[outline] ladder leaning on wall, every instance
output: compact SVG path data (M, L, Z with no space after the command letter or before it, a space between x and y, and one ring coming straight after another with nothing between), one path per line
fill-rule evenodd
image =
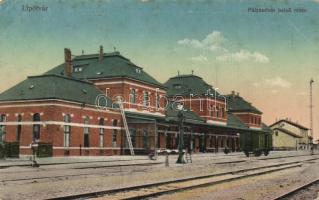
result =
M118 101L118 102L122 117L123 121L123 123L125 130L127 140L131 155L132 156L134 156L134 151L131 138L130 132L128 127L126 118L124 109L123 104L121 100Z

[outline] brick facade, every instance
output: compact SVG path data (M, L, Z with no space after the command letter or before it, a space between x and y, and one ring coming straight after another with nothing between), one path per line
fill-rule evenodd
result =
M30 92L30 96L35 95L33 81L42 81L37 88L46 83L47 79L65 82L65 85L59 86L61 90L71 84L71 89L65 90L62 96L52 99L46 97L41 100L32 99L17 101L15 96L10 100L5 101L0 99L0 115L5 115L6 121L0 122L0 126L5 126L5 142L20 142L20 154L31 155L30 144L34 141L42 143L49 143L53 145L53 156L77 156L84 155L97 156L120 155L129 153L122 116L118 106L114 106L121 96L126 113L134 113L141 122L128 121L128 125L134 149L137 154L148 154L156 149L163 150L167 149L178 150L179 132L177 121L167 119L167 106L176 103L181 103L203 121L192 120L185 122L184 138L185 148L191 149L195 152L217 152L222 151L227 147L234 151L239 150L239 130L233 127L228 127L229 120L226 102L226 98L201 95L196 97L184 95L182 99L167 95L168 88L155 80L117 52L106 54L100 49L100 55L82 55L71 60L71 52L67 50L65 65L61 65L48 72L55 74L30 78L28 85L20 85L26 93ZM251 128L261 128L261 114L233 112L239 119ZM94 95L106 95L101 98L111 98L113 105L98 107L93 103L95 96L86 94L92 90ZM119 70L117 76L107 77L99 77L107 67L114 71ZM122 75L122 71L109 64L114 62L119 62L116 66L127 70L130 76ZM97 68L95 72L85 77L84 73L87 67ZM81 84L80 92L68 95L74 89L74 84ZM212 87L196 76L205 87ZM51 88L39 89L39 95ZM40 132L38 140L35 131L39 126ZM75 100L64 100L64 95L65 95ZM81 94L81 98L73 94ZM5 95L18 94L13 92ZM36 114L40 120L35 120Z

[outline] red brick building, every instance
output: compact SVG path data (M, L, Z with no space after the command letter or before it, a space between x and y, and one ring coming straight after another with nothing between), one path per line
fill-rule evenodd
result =
M65 49L65 62L42 75L29 77L25 80L0 94L0 142L17 142L20 146L20 154L28 155L32 153L30 144L35 142L41 144L48 144L52 150L52 156L85 155L117 155L130 153L123 121L118 102L120 99L123 104L132 144L136 153L149 153L155 150L177 150L179 133L178 126L178 107L183 106L185 148L191 149L196 152L219 151L228 148L234 151L239 150L239 136L241 132L249 130L262 130L261 112L236 94L222 96L201 78L195 75L180 75L171 78L164 84L160 83L141 68L133 63L118 52L104 53L101 46L98 54L76 56L72 58L70 50Z

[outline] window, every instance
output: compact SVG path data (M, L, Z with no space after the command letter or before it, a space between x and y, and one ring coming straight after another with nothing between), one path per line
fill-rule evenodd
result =
M130 99L130 103L136 103L136 90L135 89L131 89Z
M210 105L209 108L209 116L213 116L213 109L214 109L212 105Z
M156 94L156 108L159 109L160 107L160 95L158 94Z
M67 124L65 125L64 126L64 147L69 147L70 145L70 140L71 126ZM71 116L68 114L67 113L64 117L64 122L67 123L71 123Z
M225 108L221 108L221 118L225 118Z
M83 69L83 67L74 67L74 72L81 72Z
M33 116L33 122L36 122L33 125L33 141L36 141L40 139L40 123L39 123L41 120L40 115L39 113L35 113Z
M150 148L148 146L148 131L145 129L141 130L143 131L143 147L146 149Z
M1 142L5 141L6 131L6 126L4 125L0 125L0 142ZM0 122L6 122L6 116L5 114L1 114L0 117Z
M181 89L182 88L181 84L173 84L173 87L176 89Z
M99 131L99 145L100 147L104 147L104 128L100 128ZM104 118L100 118L99 123L100 126L104 126Z
M22 115L20 114L18 114L17 121L18 122L17 129L17 137L16 135L17 139L15 140L20 141L21 137L21 131L22 127L20 123L22 120Z
M84 131L83 129L84 133L83 131L84 135L84 147L89 147L89 127L85 126L89 124L89 117L87 116L85 116L84 121Z
M216 117L219 118L220 116L220 108L218 107L216 107Z
M278 131L275 131L275 135L278 136Z
M143 105L145 106L149 106L149 93L145 91L144 90L143 101Z
M115 147L117 146L117 129L112 129L112 146ZM114 127L117 126L118 121L119 120L115 119L113 120L113 124L112 124Z
M133 148L134 147L136 146L136 142L135 138L136 134L136 130L134 129L130 129L130 134ZM128 148L129 147L127 141L127 137L125 137L125 147Z

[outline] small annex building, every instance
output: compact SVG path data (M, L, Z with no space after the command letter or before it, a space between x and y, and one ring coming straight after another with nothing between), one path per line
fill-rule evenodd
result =
M308 134L308 128L304 126L290 120L286 119L282 119L278 121L269 126L273 131L273 148L276 150L305 150L310 148L311 137Z

